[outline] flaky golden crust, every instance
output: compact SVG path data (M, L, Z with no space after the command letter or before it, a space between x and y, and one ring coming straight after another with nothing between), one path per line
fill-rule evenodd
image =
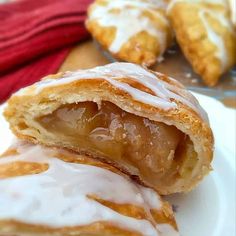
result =
M230 26L229 11L224 6L215 4L209 4L199 1L199 3L191 3L183 1L181 2L176 2L170 10L168 15L169 17L175 32L177 40L183 52L187 59L191 64L195 72L201 76L206 85L211 86L216 85L222 74L223 74L233 66L236 62L236 35L232 26ZM208 27L214 32L210 34ZM205 23L203 21L203 15L204 13ZM220 59L218 55L223 56ZM214 36L215 33L219 36ZM221 21L224 17L226 19ZM224 24L228 21L227 25ZM220 54L225 54L224 56Z
M157 191L162 194L168 194L176 192L189 191L211 170L210 164L213 154L213 136L207 120L204 120L201 115L190 107L176 99L171 99L177 104L176 108L165 109L160 107L151 105L137 100L128 93L121 89L102 79L85 79L83 80L75 80L70 83L45 88L35 95L35 90L37 86L31 86L24 92L20 96L16 95L10 98L4 114L9 123L12 130L19 138L23 138L35 143L43 143L49 146L63 146L70 149L84 153L90 153L89 150L80 150L69 143L61 143L57 137L50 134L46 135L39 132L38 125L34 118L51 113L63 104L76 103L86 101L93 101L99 104L102 101L108 101L118 106L123 110L141 117L145 117L151 120L156 121L175 126L185 134L189 136L194 145L194 149L197 154L197 162L192 171L191 176L186 179L179 178L172 186L167 186L163 185L158 187ZM182 89L184 88L178 83L163 75L158 75L159 79ZM134 175L131 170L122 166L117 166L132 175ZM61 73L47 78L58 79L63 76ZM139 84L134 85L140 89L145 89ZM129 78L124 75L124 79L130 83ZM110 164L117 165L113 161L109 160ZM150 184L140 179L149 187ZM101 160L100 152L96 154ZM183 89L182 94L187 93Z
M111 236L115 235L120 236L143 236L142 233L127 229L114 223L107 221L97 221L90 224L59 227L51 227L48 221L49 225L41 224L35 224L24 222L14 219L4 219L1 215L0 224L0 235L21 236L25 235L29 236L38 235L55 235L59 236L64 235L75 235L82 236L86 235L91 236ZM147 212L144 206L138 206L134 204L128 203L121 204L103 199L94 195L87 196L90 200L95 201L108 208L114 211L114 214L119 214L130 217L134 219L141 219L158 225L167 224L177 232L177 226L171 206L167 202L163 201L158 197L161 202L161 206L157 206L150 210L150 214ZM28 176L42 173L48 170L49 166L47 163L40 163L24 160L26 161L17 161L17 159L8 163L0 163L0 180L5 179L28 175ZM60 159L61 160L70 163L82 164L94 166L111 171L126 178L128 178L124 173L110 165L96 160L87 156L81 155L61 149L56 148L48 149L50 152L51 157ZM0 158L14 158L21 154L16 150L18 149L13 146L0 156ZM19 141L16 146L23 145ZM105 185L103 189L107 189ZM80 215L79 210L77 215Z
M8 221L0 221L0 233L5 236L36 236L40 235L47 236L59 236L66 235L71 236L69 235L85 236L83 235L90 236L111 236L115 235L120 236L142 236L141 234L122 229L118 227L114 227L113 225L102 222L97 222L90 225L79 227L72 227L56 228L56 229L44 226L27 224L15 221L10 220Z
M153 4L153 10L146 7L137 7L139 2L144 3L151 4L149 0L140 0L136 1L137 5L136 4L132 5L132 0L128 3L124 1L115 1L120 3L119 7L116 6L106 13L107 15L112 11L116 14L120 11L127 12L127 19L121 16L117 21L123 21L127 20L127 25L130 23L128 18L132 16L132 9L139 9L140 15L138 16L134 15L136 22L140 21L141 22L143 17L146 18L146 21L150 21L146 27L150 24L157 30L155 31L160 31L159 34L154 35L149 33L148 30L143 30L139 32L134 33L131 37L127 39L117 52L110 49L112 44L116 39L119 29L118 22L114 25L109 26L103 25L99 22L99 18L94 17L99 7L108 5L113 1L109 0L97 0L89 7L88 14L88 18L86 22L86 26L88 30L96 41L100 43L103 48L111 53L113 57L114 57L120 60L131 62L143 65L150 66L156 63L158 57L160 57L164 52L164 50L170 46L173 40L173 36L172 31L166 18L165 9L159 9L154 7L155 5ZM125 36L129 32L125 33L124 27L120 30ZM130 28L126 30L131 30ZM106 16L102 16L101 18Z

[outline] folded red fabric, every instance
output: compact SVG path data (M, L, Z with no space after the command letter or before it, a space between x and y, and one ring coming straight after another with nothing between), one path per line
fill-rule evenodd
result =
M16 2L0 5L0 92L0 103L4 100L13 92L20 88L30 84L38 80L43 76L49 73L55 73L66 56L71 45L88 37L88 34L84 26L84 22L86 17L86 11L88 6L92 0L42 0L38 1L32 0L21 0ZM38 58L42 56L46 58ZM68 48L62 50L62 48Z
M12 93L18 90L23 87L27 86L37 81L43 77L49 74L54 73L58 70L61 64L64 60L69 51L69 48L65 48L40 58L29 63L23 67L18 68L13 70L9 73L5 75L0 78L0 103L5 101Z
M87 37L87 33L83 27L76 24L70 24L63 27L57 27L53 29L45 31L36 37L33 37L29 40L25 40L16 44L18 45L7 47L9 48L0 49L0 73L16 66L16 65L24 63L40 55L62 47L86 38Z

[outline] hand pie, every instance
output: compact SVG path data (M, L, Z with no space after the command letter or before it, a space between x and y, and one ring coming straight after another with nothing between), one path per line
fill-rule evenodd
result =
M46 77L42 81L21 90L11 97L4 113L14 133L19 137L37 143L41 143L50 146L64 147L77 152L90 155L115 166L147 186L155 188L160 194L166 194L191 190L209 171L212 158L213 146L213 138L206 114L197 101L180 83L160 73L146 70L140 66L128 63L114 63L92 69L61 73Z
M154 64L157 60L162 58L162 55L167 47L172 43L172 31L166 16L166 10L167 2L164 0L157 1L149 0L96 0L90 7L88 11L88 18L86 24L87 28L92 35L104 48L104 49L109 51L115 58L148 66Z
M163 202L154 190L142 186L133 182L121 172L113 167L87 157L59 149L51 149L36 145L19 142L8 150L0 159L0 234L18 236L25 235L29 236L42 235L48 235L107 236L142 236L178 236L177 228L171 207L167 202Z
M231 21L229 7L226 0L210 1L197 0L193 1L187 0L172 0L168 8L168 14L174 29L178 43L189 62L192 64L194 71L200 75L205 83L209 86L214 86L218 81L221 75L236 63L236 43L235 30Z

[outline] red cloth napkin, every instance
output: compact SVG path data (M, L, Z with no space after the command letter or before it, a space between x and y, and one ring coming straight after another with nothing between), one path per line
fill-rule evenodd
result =
M9 97L11 93L38 80L45 75L56 72L65 58L72 44L84 39L89 36L84 26L84 22L86 17L86 11L88 6L92 0L42 0L38 1L34 0L21 0L14 3L0 5L0 94L0 103Z

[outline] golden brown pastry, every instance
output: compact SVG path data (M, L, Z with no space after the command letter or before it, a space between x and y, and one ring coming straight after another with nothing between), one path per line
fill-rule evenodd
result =
M48 235L107 236L175 236L179 235L171 207L167 202L163 202L154 190L147 188L133 182L121 172L113 167L85 156L83 156L60 149L52 149L27 143L18 142L5 153L0 159L0 235L23 236Z
M97 41L116 58L126 61L140 64L148 66L155 64L157 60L161 60L163 54L165 50L172 43L172 32L168 19L167 21L166 13L167 1L165 0L156 1L150 0L96 0L90 7L88 11L88 18L86 24L88 30Z
M73 72L67 72L49 76L37 83L21 90L11 97L4 114L10 124L11 129L18 137L50 146L66 147L77 152L90 155L117 167L142 183L155 189L162 194L166 194L191 190L209 171L213 150L213 138L206 113L200 106L197 100L178 82L160 73L146 70L140 66L128 63L115 63L87 70L80 70Z
M222 74L223 74L236 63L236 36L234 28L230 18L230 12L227 0L219 0L215 1L207 0L206 1L200 0L172 0L168 8L168 14L175 32L177 40L183 52L188 60L191 64L195 72L199 74L208 86L215 86Z

